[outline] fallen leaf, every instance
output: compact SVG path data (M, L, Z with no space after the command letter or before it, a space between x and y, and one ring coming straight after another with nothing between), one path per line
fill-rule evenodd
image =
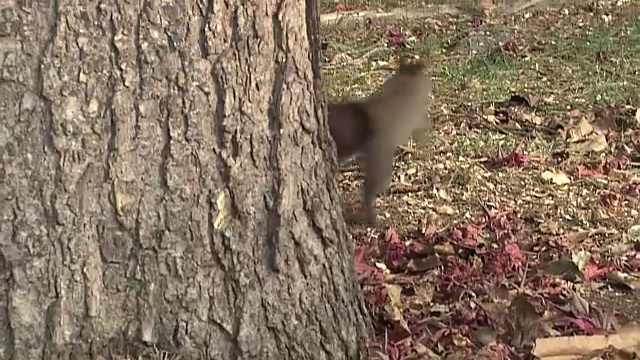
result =
M594 131L598 132L617 131L619 127L617 123L616 122L616 118L612 116L609 116L605 117L597 117L593 124L594 128Z
M386 354L381 351L377 350L370 350L370 359L373 360L389 360L389 356L386 355Z
M411 297L410 302L410 307L415 310L422 311L426 307L430 307L432 304L435 291L433 287L426 284L415 289L415 294Z
M591 258L591 254L584 250L582 250L572 255L572 260L580 271L583 271L586 265L590 260Z
M440 206L435 209L438 214L442 214L451 215L455 214L456 212L451 206L445 205L441 205L443 206Z
M385 316L394 326L394 341L400 341L410 336L411 332L408 326L408 324L401 311L398 307L387 305L385 307Z
M587 140L572 147L571 151L572 150L576 152L598 152L606 150L608 146L605 134L600 133L596 133L593 137Z
M569 304L572 311L575 316L585 316L589 314L590 310L590 304L582 297L578 294L574 292Z
M549 181L557 185L564 185L570 183L571 181L567 175L563 172L556 172L550 171L546 170L548 171L544 171L541 175L544 180Z
M412 272L425 272L432 269L436 268L443 265L437 256L431 256L427 258L420 258L412 259L408 262L406 267L407 271Z
M540 232L544 234L555 235L559 235L563 233L563 231L561 227L560 227L558 223L552 220L548 220L540 224L539 227Z
M471 344L471 340L465 336L461 334L456 332L457 333L452 334L451 340L456 347L465 347Z
M419 357L416 357L415 360L421 360L440 359L440 357L432 350L428 347L424 345L419 342L418 342L414 345L414 349L416 353Z
M609 281L617 285L626 287L631 290L636 290L640 288L640 279L637 277L629 275L619 271L611 271L606 276Z
M582 116L582 112L578 109L572 109L567 112L567 115L570 117L576 118Z
M533 114L522 114L521 116L523 120L536 125L540 125L543 124L544 120L543 118L537 115Z
M565 140L571 142L576 142L580 141L584 139L588 136L594 131L593 127L586 118L582 118L580 122L574 127L570 128L566 130Z
M490 17L490 15L494 10L496 7L492 0L480 0L479 5L480 8L485 17Z
M514 94L507 100L499 104L503 107L513 107L518 106L535 107L537 103L539 103L540 99L534 95L528 94L522 95ZM506 45L509 41L505 42L505 46Z
M494 125L496 125L500 122L494 114L487 114L489 115L484 115L483 118L488 122Z
M448 194L444 189L439 189L436 194L438 197L444 200L451 200L451 198Z
M347 9L346 5L340 2L336 2L334 8L335 11L338 12L342 12L347 10Z
M640 225L633 225L627 230L627 234L630 240L638 242L640 242Z
M471 333L473 340L477 343L481 344L482 346L486 346L495 343L496 339L497 339L497 335L496 331L492 328L487 326L484 326L477 329Z
M384 263L376 262L375 261L375 266L379 269L386 273L390 273L390 271Z
M454 255L455 251L452 245L448 243L444 244L438 244L434 245L434 252L441 255Z
M546 265L544 269L545 273L550 275L561 276L565 279L572 281L575 281L583 278L583 274L582 274L577 266L573 261L569 260L556 260L550 262Z
M354 60L348 54L344 53L339 53L334 56L331 59L329 63L332 65L346 64L351 62Z
M582 269L582 274L583 272L585 282L589 283L604 279L613 269L611 266L605 266L603 267L598 265L597 261L590 261L584 265L584 269Z
M565 238L568 242L575 243L583 242L584 241L590 237L595 234L599 234L604 233L601 231L595 230L585 230L583 231L579 231L571 233L566 235Z
M398 285L394 284L385 284L385 287L387 291L387 295L389 299L389 304L392 306L398 306L402 305L401 298L402 287Z

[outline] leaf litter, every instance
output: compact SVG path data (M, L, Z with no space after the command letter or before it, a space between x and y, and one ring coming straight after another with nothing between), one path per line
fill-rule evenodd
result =
M559 55L543 31L560 32L558 39L569 42L599 26L603 15L607 26L625 26L628 13L640 10L639 6L626 2L599 1L597 7L581 4L542 9L521 15L516 29L507 37L497 20L445 15L424 20L364 21L347 31L323 29L323 38L330 43L384 44L388 50L369 54L356 50L334 53L330 58L352 62L341 71L351 72L346 78L335 66L324 71L329 94L376 91L386 72L376 70L376 64L394 64L399 54L433 53L434 75L441 90L436 90L434 112L436 120L432 142L401 151L396 159L393 185L377 204L387 226L374 230L351 225L355 249L355 267L377 335L370 343L370 359L431 359L446 358L527 359L630 359L640 339L640 331L634 322L640 319L640 309L634 294L640 285L640 111L637 103L590 101L579 94L587 80L575 73L570 51ZM489 50L465 56L446 50L452 39L474 36L474 41L492 26L500 29L500 42L488 41ZM597 49L590 55L596 71L623 71L614 66L630 61L611 49ZM347 171L340 175L340 186L347 202L358 203L358 171ZM495 92L486 84L494 79L474 68L474 57L484 57L478 66L518 77L518 84L495 83ZM454 69L467 69L458 84ZM514 62L525 64L521 70L513 71ZM426 45L422 37L431 36Z

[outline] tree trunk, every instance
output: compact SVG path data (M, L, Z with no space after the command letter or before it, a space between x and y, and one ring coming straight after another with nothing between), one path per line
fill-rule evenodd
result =
M257 2L235 0L181 1L101 1L82 6L66 0L2 2L0 109L0 347L0 359L69 359L110 358L151 346L182 354L184 359L362 359L369 329L364 303L354 275L353 254L343 219L334 178L336 167L320 94L316 1L265 0Z

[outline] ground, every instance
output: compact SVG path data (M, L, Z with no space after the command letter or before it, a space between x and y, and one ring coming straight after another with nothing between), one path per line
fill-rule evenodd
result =
M359 1L323 3L324 77L326 93L334 98L367 96L391 74L401 55L430 61L435 85L432 113L435 124L429 143L399 148L391 189L376 202L382 225L376 230L350 224L356 251L356 266L379 337L371 345L373 359L423 359L441 357L527 358L534 340L541 337L602 334L619 328L631 320L640 320L640 304L636 303L637 274L640 267L640 117L640 4L625 1L572 2L525 4L516 12L507 3L487 12L469 12L473 5L427 7L414 1ZM352 168L342 172L338 179L347 204L358 206L359 173ZM364 17L348 15L365 10Z

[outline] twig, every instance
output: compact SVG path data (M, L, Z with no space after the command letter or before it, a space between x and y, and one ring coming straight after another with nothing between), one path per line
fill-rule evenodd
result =
M397 147L403 151L402 155L410 153L414 153L416 151L410 147L404 145L400 145Z
M378 52L391 50L385 46L378 46L378 44L383 43L381 39L376 46L357 58L353 59L350 61L338 64L330 64L322 67L325 70L332 70L352 65L355 66L361 65L363 63L370 57L374 54Z

